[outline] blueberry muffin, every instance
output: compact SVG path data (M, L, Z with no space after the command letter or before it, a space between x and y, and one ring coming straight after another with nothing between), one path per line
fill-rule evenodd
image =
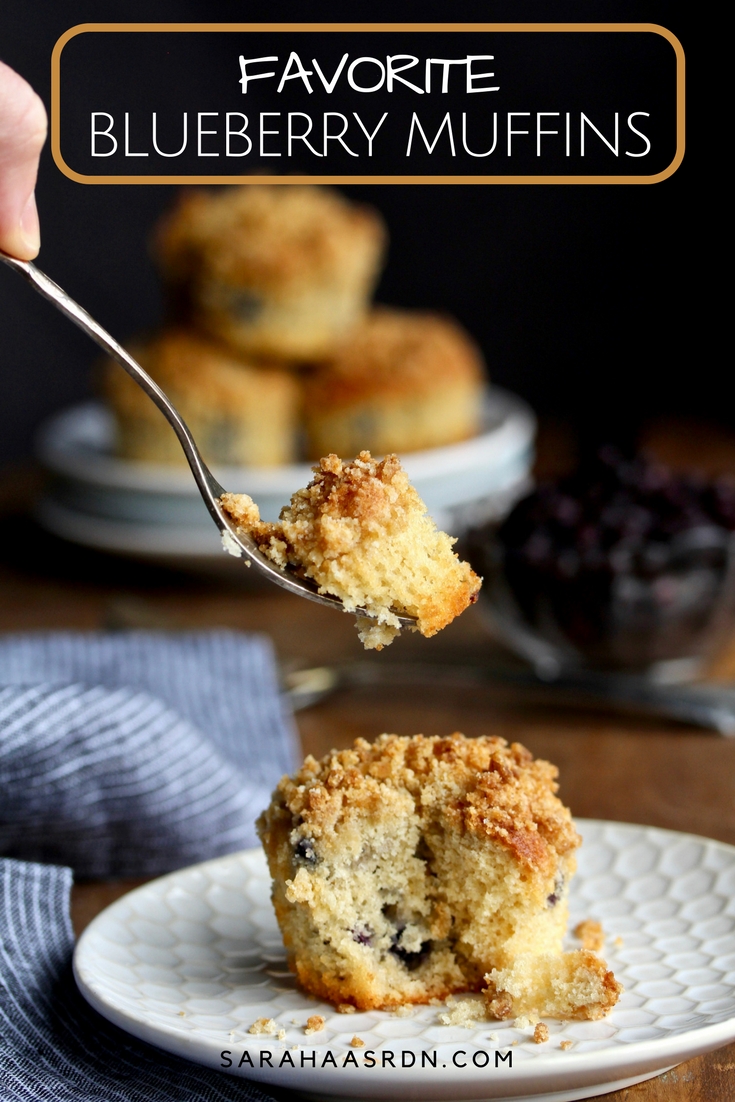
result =
M133 348L135 357L167 394L188 425L207 463L267 467L291 462L295 457L300 396L297 383L289 372L255 364L188 330L171 330ZM117 453L124 458L155 463L184 465L186 461L176 435L157 407L117 363L108 360L103 369L103 392L116 417Z
M198 325L244 354L284 360L307 361L326 356L364 315L382 263L387 236L380 216L370 208L353 204L331 189L290 185L268 186L254 184L233 188L186 192L159 227L153 249L172 296Z
M437 528L394 454L378 462L364 451L352 462L344 462L334 454L320 460L311 483L294 495L277 523L260 522L258 508L247 495L225 494L221 503L240 528L255 538L261 550L281 567L297 567L318 584L320 591L339 597L347 611L365 608L370 616L358 618L358 630L365 647L379 649L393 640L400 630L399 614L416 617L418 630L427 637L436 634L478 597L481 579L451 551L454 540Z
M460 991L486 991L490 1014L555 1014L563 1004L564 1016L597 1017L614 1005L620 987L593 953L561 954L567 919L567 892L580 839L565 808L556 795L556 767L534 758L523 746L492 737L470 739L456 733L449 738L381 735L373 745L359 738L352 749L329 753L320 763L309 756L295 778L283 777L258 825L273 880L272 897L292 967L305 991L334 1002L364 1009L428 1002Z
M450 444L470 438L481 430L482 398L486 379L479 350L456 322L436 315L378 307L342 344L336 353L305 379L304 412L309 457L316 458L331 452L352 456L365 449L377 454L412 451Z

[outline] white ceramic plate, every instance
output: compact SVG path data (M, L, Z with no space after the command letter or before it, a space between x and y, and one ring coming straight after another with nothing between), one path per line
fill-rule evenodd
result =
M550 1041L536 1046L530 1039L531 1030L485 1021L470 1029L440 1024L436 1007L414 1008L408 1018L385 1012L337 1014L332 1006L301 994L286 967L283 946L269 900L269 878L262 852L251 849L168 875L128 894L96 918L82 935L73 960L77 982L86 999L106 1018L143 1040L195 1062L322 1099L500 1100L522 1098L563 1102L622 1088L735 1039L735 847L698 837L647 827L582 820L578 824L584 839L570 901L571 927L584 917L601 920L607 935L605 957L626 990L610 1017L598 1022L549 1023ZM286 1038L248 1034L247 1030L260 1017L274 1019ZM316 1013L326 1018L325 1030L307 1037L303 1029L308 1017ZM349 1045L355 1034L366 1042L362 1049Z
M111 414L99 403L86 403L57 414L42 427L37 439L37 454L57 480L38 508L38 518L45 527L64 538L98 548L135 554L221 556L221 542L187 469L122 460L113 455L114 423ZM409 476L439 525L459 530L471 521L503 515L527 485L535 430L535 417L522 400L498 388L489 388L485 405L485 431L475 438L455 445L407 454L403 459ZM259 505L263 519L274 520L295 491L306 485L312 476L309 463L266 469L233 467L215 469L215 475L228 490L249 493Z

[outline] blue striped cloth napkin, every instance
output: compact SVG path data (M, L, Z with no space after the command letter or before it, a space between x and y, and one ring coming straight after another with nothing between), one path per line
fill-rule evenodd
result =
M71 866L78 876L97 878L152 875L257 843L253 823L281 775L296 766L297 743L293 725L279 694L272 650L268 638L223 631L183 634L133 632L107 635L63 633L9 636L0 643L0 855Z
M137 632L105 635L61 633L7 637L0 641L0 1101L22 1102L199 1102L268 1099L260 1088L187 1063L133 1039L97 1015L77 993L70 966L73 939L67 910L72 875L95 878L152 875L256 843L253 823L281 774L294 768L298 754L294 727L279 694L271 646L266 638L221 632L168 635Z

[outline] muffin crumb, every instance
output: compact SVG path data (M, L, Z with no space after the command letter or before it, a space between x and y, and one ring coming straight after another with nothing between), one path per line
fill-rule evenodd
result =
M365 1047L365 1041L356 1035L353 1036L349 1044L354 1048L360 1048Z
M276 1035L278 1032L278 1027L274 1019L270 1018L261 1017L254 1022L249 1029L247 1033L257 1035Z
M343 1014L352 1014L356 1012L356 1009L354 1005L350 1003L339 1003L336 1008L338 1013Z
M541 1014L547 1017L597 1020L605 1016L617 1002L623 989L605 963L591 951L583 949L556 954L519 954L506 968L494 970L485 977L488 985L486 991L490 1014L499 1017L507 1017L509 1005L516 1015Z
M451 1008L448 1012L438 1015L438 1021L444 1025L450 1025L468 1029L474 1028L478 1021L485 1019L485 1010L481 996L470 996L458 999L451 996L446 1001L446 1005Z
M319 1015L312 1015L307 1020L305 1028L305 1034L310 1035L322 1031L325 1025L325 1020L323 1016Z
M548 1027L540 1021L535 1027L532 1039L534 1044L540 1044L548 1041L550 1037Z
M566 1051L573 1047L573 1043L571 1040L562 1040L559 1046L561 1050Z
M598 921L587 919L577 924L574 930L574 936L581 941L583 948L587 950L596 951L602 950L604 946L605 936L602 926Z

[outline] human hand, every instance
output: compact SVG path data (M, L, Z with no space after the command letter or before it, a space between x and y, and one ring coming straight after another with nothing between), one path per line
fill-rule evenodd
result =
M43 103L27 82L8 66L0 62L0 249L19 259L32 260L40 249L40 231L34 191L37 176L39 157L47 134L47 119Z

